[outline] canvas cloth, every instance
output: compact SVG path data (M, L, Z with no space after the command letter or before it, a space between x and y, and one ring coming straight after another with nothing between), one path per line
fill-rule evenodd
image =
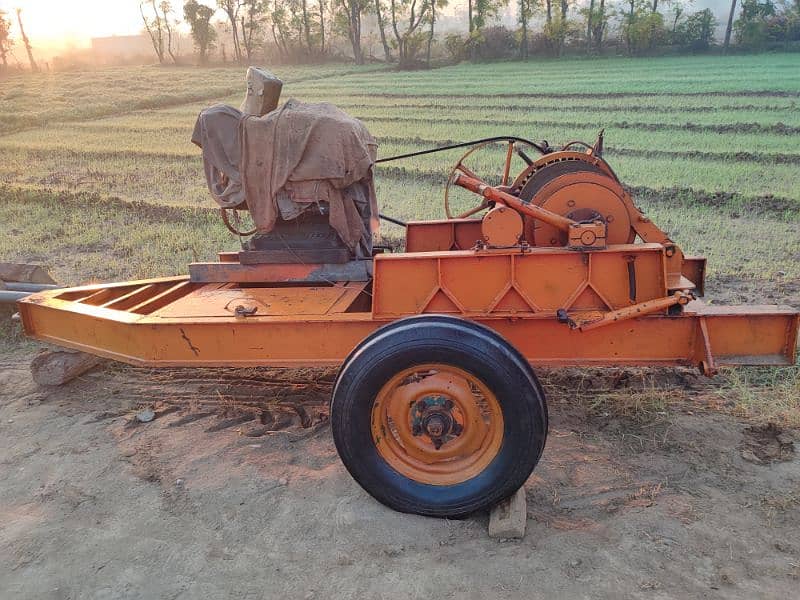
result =
M377 231L378 212L372 172L377 153L377 143L363 124L329 103L304 103L290 99L281 108L261 117L245 116L240 122L241 145L240 176L247 203L257 229L261 232L271 231L280 213L279 196L284 192L294 204L310 206L320 202L328 202L330 224L353 252L365 236L371 237L370 231Z
M196 121L191 141L202 148L205 177L209 191L217 203L224 208L242 207L245 201L245 195L241 183L239 162L241 157L240 138L240 121L243 113L231 106L218 104L203 110Z
M290 99L281 108L261 117L249 116L230 106L217 105L200 112L191 140L203 149L204 169L209 190L216 202L224 208L248 207L259 233L272 231L278 216L288 221L322 202L328 203L330 224L349 248L357 254L370 254L372 232L378 232L378 212L372 172L377 152L377 143L363 124L329 103L304 103Z

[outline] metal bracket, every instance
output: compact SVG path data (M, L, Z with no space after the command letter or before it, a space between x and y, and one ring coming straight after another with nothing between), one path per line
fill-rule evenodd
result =
M699 324L704 357L699 366L700 370L705 376L710 377L714 376L718 371L711 348L706 317L700 317Z

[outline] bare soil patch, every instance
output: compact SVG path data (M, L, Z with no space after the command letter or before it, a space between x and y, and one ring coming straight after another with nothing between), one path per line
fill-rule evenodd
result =
M0 364L0 548L0 595L17 598L265 598L409 598L561 597L630 598L674 597L709 598L792 597L800 572L800 459L791 451L754 463L743 458L743 450L766 453L788 433L752 425L716 411L703 397L713 383L687 370L580 369L540 372L550 401L551 432L542 462L527 483L529 522L525 540L498 544L486 537L487 515L479 514L458 522L398 514L381 506L355 484L338 460L327 425L327 403L334 370L150 370L107 364L60 388L39 388L31 381L27 366L32 350L14 356L5 355ZM657 380L666 400L636 407L636 398L650 391ZM154 408L155 419L143 424L135 416L144 408ZM631 402L613 404L602 399L610 390Z

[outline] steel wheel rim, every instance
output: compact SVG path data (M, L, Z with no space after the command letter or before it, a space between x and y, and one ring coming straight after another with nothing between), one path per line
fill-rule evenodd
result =
M373 403L371 418L371 430L373 441L381 457L398 473L417 482L434 485L454 485L471 479L484 470L496 458L502 444L504 428L503 417L497 397L480 379L460 368L439 363L429 363L404 369L382 386Z

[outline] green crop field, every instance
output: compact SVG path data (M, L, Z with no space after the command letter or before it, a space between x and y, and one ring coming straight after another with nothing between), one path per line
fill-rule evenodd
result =
M423 72L398 73L378 66L359 68L347 65L279 67L274 70L285 80L284 98L332 102L365 121L380 143L379 155L384 157L486 136L511 135L558 144L577 138L591 142L602 127L606 133L606 156L643 208L690 251L709 254L711 276L770 278L777 272L800 278L800 236L794 235L800 208L800 61L794 54L753 56L584 61L538 61L456 66ZM218 102L238 104L242 96L243 70L134 67L75 73L14 77L0 83L0 183L4 184L3 216L17 224L0 242L0 256L21 258L44 253L57 242L59 228L25 217L39 211L25 208L58 191L58 206L85 213L86 227L78 236L88 239L94 227L79 198L62 194L87 192L110 198L190 208L213 208L202 178L199 150L188 141L195 117L204 106ZM404 219L442 217L442 187L459 150L380 165L375 171L381 210ZM103 252L52 266L65 281L78 282L81 278L158 275L178 271L195 255L211 256L218 245L236 246L212 220L190 242L173 249L161 263L143 259L144 248L132 247L123 260L106 261ZM470 166L489 178L496 175L502 163L502 148L480 152ZM144 233L122 229L114 234L133 241ZM747 248L748 252L731 252L732 240ZM388 226L384 233L395 238L400 233ZM32 231L45 237L32 245Z
M401 73L379 66L330 65L274 68L285 81L283 98L333 102L364 121L380 143L379 156L384 157L487 136L513 135L557 145L576 139L592 142L601 128L605 129L606 158L633 192L637 203L689 253L703 253L709 257L709 287L723 302L797 302L800 297L800 61L796 54L758 56L538 61L455 66L428 71ZM196 115L204 107L217 102L239 104L243 94L243 68L193 69L130 67L83 72L17 76L0 82L0 260L42 261L63 284L184 273L186 263L239 245L220 224L203 180L200 152L189 140ZM382 212L404 219L443 217L442 194L448 172L462 152L456 150L377 166L375 179ZM739 375L725 388L746 411L766 410L797 418L799 376L797 368L756 391ZM489 179L497 176L502 164L502 147L480 152L469 166ZM395 226L384 226L384 236L398 241L402 233ZM765 409L757 408L765 393L776 399Z

